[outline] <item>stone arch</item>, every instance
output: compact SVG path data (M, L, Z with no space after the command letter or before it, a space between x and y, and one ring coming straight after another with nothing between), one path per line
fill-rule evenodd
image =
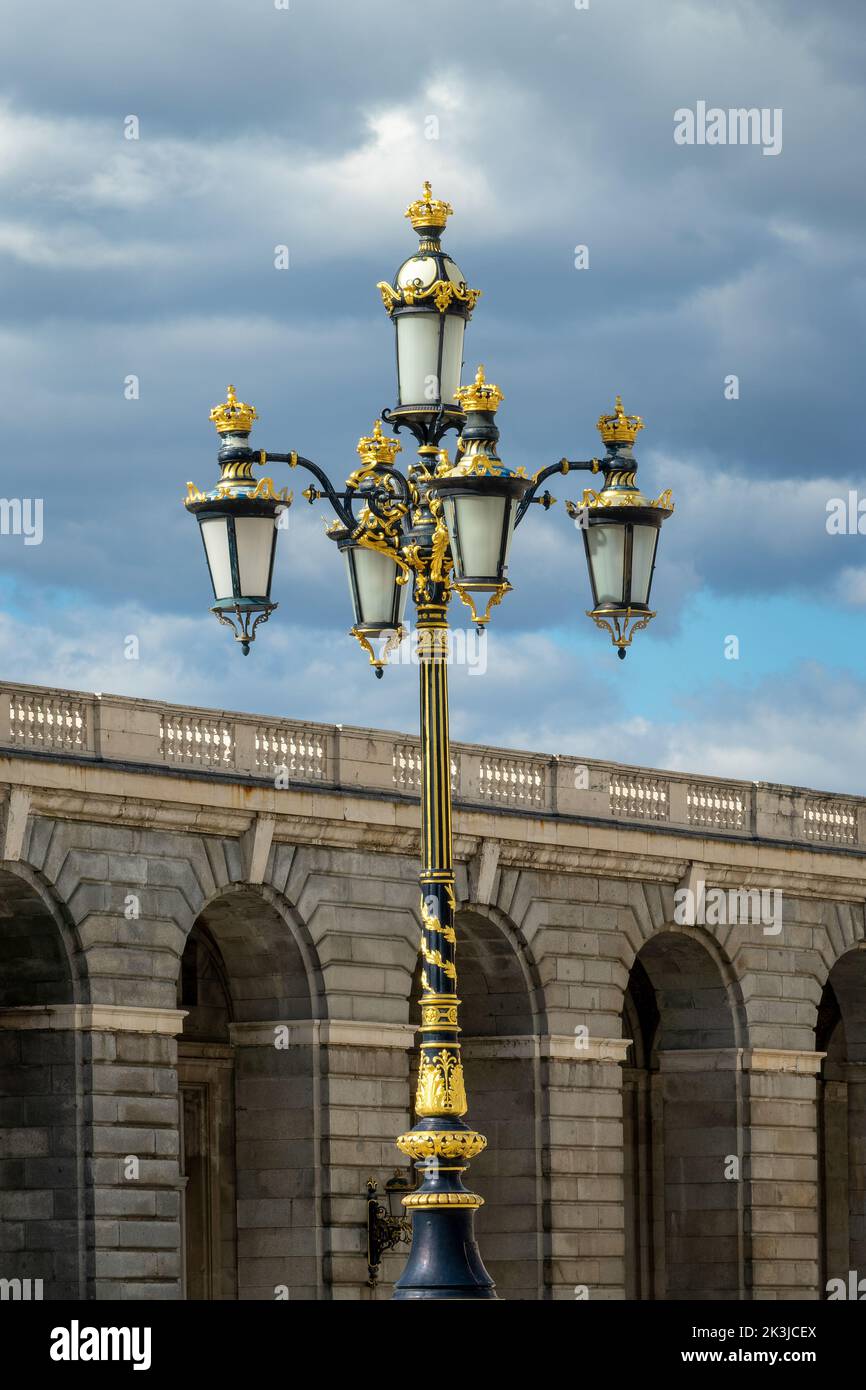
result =
M815 1035L816 1051L825 1053L819 1078L818 1115L820 1274L822 1289L834 1288L830 1281L843 1280L844 1296L849 1297L849 1274L855 1270L858 1279L866 1273L866 945L859 943L837 957L828 973L817 1012Z
M22 1281L22 1296L55 1300L86 1298L91 1285L88 1227L92 1213L85 1180L84 1164L92 1107L89 1082L89 1053L81 1029L79 1006L89 998L85 959L69 915L59 898L24 863L0 863L0 1094L3 1098L0 1127L0 1208L4 1228L3 1277Z
M745 1293L745 1229L742 1193L742 1049L747 1038L744 1003L733 968L716 941L700 928L676 926L656 932L644 942L633 961L623 1007L623 1036L632 1040L624 1067L623 1107L626 1246L626 1297L649 1299L736 1299Z
M326 1008L317 956L302 921L288 902L268 886L234 883L213 895L202 907L187 937L178 980L178 1006L187 1012L179 1048L183 1168L186 1180L184 1241L187 1296L219 1298L315 1297L321 1294L321 1177L319 1161L319 1070L318 1023Z
M497 908L463 903L456 914L458 983L462 1045L469 1103L468 1119L488 1140L488 1148L470 1164L469 1186L486 1199L475 1220L483 1259L502 1298L535 1300L543 1296L543 1260L542 1247L544 1184L542 1165L541 1084L538 1039L548 1031L538 970L522 932ZM418 999L420 970L416 969L412 1000ZM411 1085L414 1093L418 1056L413 1058Z

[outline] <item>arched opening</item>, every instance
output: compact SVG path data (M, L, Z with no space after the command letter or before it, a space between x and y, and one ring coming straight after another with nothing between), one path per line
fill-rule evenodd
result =
M187 1011L179 1052L184 1198L185 1295L189 1298L315 1298L320 1286L319 1250L320 1204L316 1148L315 1051L310 1023L316 1013L300 930L275 895L240 885L224 893L203 910L187 938L178 981L178 1006Z
M658 933L643 946L632 967L624 1003L623 1036L633 1040L624 1066L623 1093L627 1299L738 1299L746 1294L743 1246L742 1156L738 1121L741 1082L739 1043L743 1012L734 986L708 945L692 934L671 930Z
M866 948L850 950L833 965L823 992L816 1027L816 1051L827 1053L821 1068L819 1096L819 1204L821 1267L821 1285L825 1292L831 1280L842 1280L846 1298L850 1295L852 1271L855 1285L866 1275Z
M86 1098L83 1055L74 1006L82 1001L76 974L78 956L73 963L68 948L69 930L36 883L8 869L0 869L0 1174L0 1212L2 1219L2 1276L21 1283L11 1296L52 1300L79 1299L87 1296L85 1224L88 1216L84 1176Z
M481 1254L502 1299L537 1300L543 1296L542 1219L542 1181L539 1124L539 1065L536 1038L544 1029L538 1006L538 994L527 952L514 929L474 909L463 909L456 915L458 983L462 1048L469 1104L468 1121L488 1139L487 1149L471 1162L467 1184L485 1200L475 1219ZM420 970L413 983L413 1017L419 992ZM414 1097L418 1055L413 1056L411 1084Z

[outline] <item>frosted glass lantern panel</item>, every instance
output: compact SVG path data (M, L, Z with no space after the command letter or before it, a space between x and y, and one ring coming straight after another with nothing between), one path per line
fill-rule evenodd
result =
M268 595L272 552L276 537L276 531L273 518L267 515L259 517L236 517L235 526L241 594L245 597L262 597Z
M202 521L201 530L206 550L207 559L216 600L234 598L228 538L228 520L225 516Z
M397 341L400 405L436 404L441 398L438 389L440 314L436 313L402 314L397 320Z
M588 532L588 547L598 605L621 605L623 601L625 527L617 525L591 525Z
M635 525L633 531L632 574L631 583L631 603L648 604L655 552L659 534L657 527L645 525Z

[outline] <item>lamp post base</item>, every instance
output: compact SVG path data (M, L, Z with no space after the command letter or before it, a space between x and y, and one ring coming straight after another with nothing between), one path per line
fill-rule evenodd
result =
M474 1208L452 1210L422 1209L414 1211L412 1250L404 1272L395 1285L394 1300L497 1300L494 1283L483 1264L474 1233Z

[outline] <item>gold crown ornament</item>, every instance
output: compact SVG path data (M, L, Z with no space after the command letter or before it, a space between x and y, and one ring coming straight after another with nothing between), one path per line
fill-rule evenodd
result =
M633 444L637 434L645 426L642 418L638 416L627 416L622 405L621 397L617 394L615 402L614 412L609 415L602 414L596 424L604 444L618 443Z
M374 425L372 435L359 438L356 450L362 461L366 465L392 465L398 452L402 451L402 446L398 440L384 436L378 419Z
M415 230L421 232L433 229L444 230L448 217L453 214L453 207L446 201L433 199L430 182L425 180L422 197L411 203L405 214Z
M256 409L250 404L237 400L234 386L230 384L227 388L227 398L225 402L214 407L210 412L209 418L214 424L219 434L232 433L249 433L253 423L258 417Z
M483 365L478 365L475 378L472 384L460 387L454 394L465 412L480 411L495 412L504 398L504 394L499 387L486 381Z

